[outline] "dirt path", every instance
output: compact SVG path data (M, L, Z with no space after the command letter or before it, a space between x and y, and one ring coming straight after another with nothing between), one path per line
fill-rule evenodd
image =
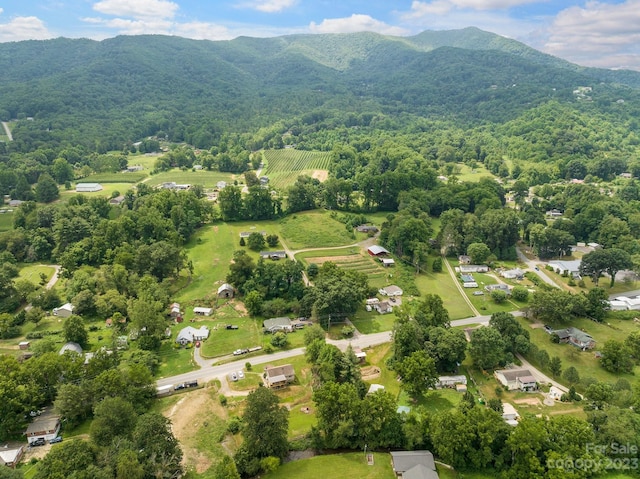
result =
M13 141L13 139L11 131L9 127L8 123L3 121L2 124L3 127L5 131L7 138L8 136L9 141Z

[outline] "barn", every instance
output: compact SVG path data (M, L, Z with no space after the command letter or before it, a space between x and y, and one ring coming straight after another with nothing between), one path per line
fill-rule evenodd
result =
M97 183L77 183L76 186L75 191L78 192L97 192L102 190L103 188L101 184Z

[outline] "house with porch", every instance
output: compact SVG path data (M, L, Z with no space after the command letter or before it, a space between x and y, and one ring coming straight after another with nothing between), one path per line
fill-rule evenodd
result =
M574 327L570 327L560 330L555 330L551 333L558 336L560 343L568 343L583 350L592 349L596 346L596 342L589 334Z
M200 328L196 328L189 326L187 326L180 331L177 336L176 341L179 345L185 346L196 341L201 341L207 339L209 335L209 330L207 326L201 326Z
M264 379L266 386L272 389L279 389L287 386L295 380L295 370L291 364L286 364L281 366L269 366L265 367Z
M494 373L495 378L504 386L509 390L532 391L537 390L537 382L535 378L528 369L506 369L504 370L496 370Z
M49 414L43 414L40 416L36 416L33 421L29 425L25 433L29 445L41 438L48 441L58 436L61 427L60 416Z

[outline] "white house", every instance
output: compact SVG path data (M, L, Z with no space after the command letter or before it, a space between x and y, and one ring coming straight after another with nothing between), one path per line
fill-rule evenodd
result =
M465 375L452 375L450 376L440 376L436 385L437 388L455 388L458 384L467 385L467 379Z
M24 454L24 450L23 446L20 446L16 449L0 448L0 467L5 466L12 468L15 468Z
M514 268L516 269L507 270L500 272L500 274L503 278L508 279L517 279L519 280L524 278L524 271L523 271L519 268Z
M46 415L42 415L36 417L29 425L25 433L29 444L31 444L41 438L47 441L57 437L60 430L60 416Z
M184 346L195 341L198 341L207 339L209 335L209 330L207 326L202 326L197 329L193 327L189 326L184 328L179 332L177 337L176 342Z
M373 394L378 391L382 391L386 388L382 385L378 384L371 384L368 390L367 394Z
M458 269L460 273L485 273L489 271L489 267L486 265L478 265L464 264L460 264L457 269Z
M624 309L629 310L640 310L640 296L631 297L627 297L621 296L622 297L617 297L613 300L609 302L612 310L618 310L622 309L622 304L625 304ZM614 301L615 303L616 309L614 309Z
M575 278L580 278L579 267L580 269L581 260L575 260L571 261L551 261L547 264L558 274L563 275L567 274Z
M387 301L383 301L373 305L373 307L378 313L383 314L392 313L393 309L392 305Z
M397 286L393 285L391 285L386 287L382 288L378 291L381 295L393 297L398 296L402 296L403 292L403 290Z
M76 186L75 191L78 192L97 192L102 190L103 188L101 184L97 183L77 183Z
M58 308L54 308L52 312L54 316L57 316L65 318L70 316L73 314L74 306L70 303L66 303Z
M194 307L193 310L196 315L209 316L212 314L213 310L212 308L200 307Z
M548 394L548 398L557 401L561 400L563 393L561 390L554 386L551 386Z

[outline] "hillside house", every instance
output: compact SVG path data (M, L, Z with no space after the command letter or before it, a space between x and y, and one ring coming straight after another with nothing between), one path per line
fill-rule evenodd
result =
M77 183L76 186L75 191L79 193L92 192L97 192L102 190L103 188L101 184L97 183Z
M532 391L537 390L537 382L535 378L528 369L506 369L504 370L496 370L494 373L495 378L504 386L509 390Z
M563 214L560 210L556 209L553 209L546 211L545 215L549 218L553 219L562 217L564 215Z
M227 283L223 283L217 290L217 297L220 298L228 299L233 298L234 294L234 290L233 286Z
M191 326L187 326L180 331L177 336L176 342L182 346L185 346L196 341L201 341L207 339L209 335L209 330L207 326L202 326L197 329Z
M291 323L291 319L287 317L277 317L268 319L263 322L263 331L266 333L274 333L280 331L287 332L292 332L293 328Z
M557 335L561 343L568 343L583 350L592 349L595 347L596 341L588 334L574 327L568 327L567 329L556 330L551 333Z
M265 379L266 386L272 389L279 389L287 386L295 380L295 372L293 366L290 364L286 364L281 366L277 366L265 367L264 379Z
M63 317L61 318L66 318L72 315L75 308L74 307L71 303L65 303L65 304L61 306L58 308L54 308L52 311L54 316Z
M29 425L25 433L27 437L28 444L32 444L35 441L41 438L48 441L58 436L61 424L59 416L48 414L43 414L43 415L35 417L33 421Z
M390 452L393 470L397 478L408 479L438 479L439 476L437 472L433 455L430 451L424 450L418 450L414 451L394 451Z

